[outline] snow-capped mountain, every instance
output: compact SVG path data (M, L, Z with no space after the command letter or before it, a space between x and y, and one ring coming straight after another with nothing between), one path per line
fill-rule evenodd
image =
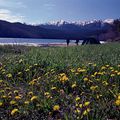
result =
M90 24L97 23L106 24L104 23L112 24L114 21L114 19L107 19L103 20L98 20L84 21L79 21L81 20L77 21L71 21L73 22L61 20L51 21L45 24L41 24L44 25L48 25L61 26L66 24L70 24L84 26Z

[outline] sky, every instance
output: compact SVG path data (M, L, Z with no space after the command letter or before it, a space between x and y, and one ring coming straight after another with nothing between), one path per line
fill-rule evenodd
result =
M77 20L85 21L97 19L99 20L109 19L113 19L120 18L120 0L0 0L0 19L2 20L6 20L12 22L22 22L34 24L45 23L52 21L60 20L71 21L79 21Z

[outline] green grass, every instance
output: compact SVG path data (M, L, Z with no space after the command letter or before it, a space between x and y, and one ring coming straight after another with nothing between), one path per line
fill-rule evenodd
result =
M0 81L0 116L2 120L7 119L32 119L53 119L72 120L76 119L91 120L119 119L120 109L120 80L120 44L116 43L111 43L113 44L93 45L78 46L68 47L35 47L13 46L0 46ZM57 104L57 110L54 110ZM29 102L27 105L25 101ZM17 108L16 112L13 111ZM13 104L10 104L12 100ZM84 103L89 103L87 105ZM12 112L14 113L12 116Z

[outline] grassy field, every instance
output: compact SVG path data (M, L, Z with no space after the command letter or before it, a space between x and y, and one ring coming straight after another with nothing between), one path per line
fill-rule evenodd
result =
M25 119L34 120L84 120L105 120L110 119L115 120L119 120L120 116L120 44L112 43L113 44L95 45L76 46L70 47L46 47L42 48L38 47L10 46L1 46L0 49L0 119L3 120L27 120Z

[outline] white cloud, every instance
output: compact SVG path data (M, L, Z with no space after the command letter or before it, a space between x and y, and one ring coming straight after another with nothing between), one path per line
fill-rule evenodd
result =
M18 15L20 14L13 15L11 11L6 9L0 9L0 18L1 20L5 20L11 22L23 22L24 20L24 16Z
M21 2L18 2L14 0L13 1L7 0L0 0L0 6L2 7L6 7L19 8L26 8L26 5Z
M51 9L57 5L54 4L49 3L42 5L48 9Z

